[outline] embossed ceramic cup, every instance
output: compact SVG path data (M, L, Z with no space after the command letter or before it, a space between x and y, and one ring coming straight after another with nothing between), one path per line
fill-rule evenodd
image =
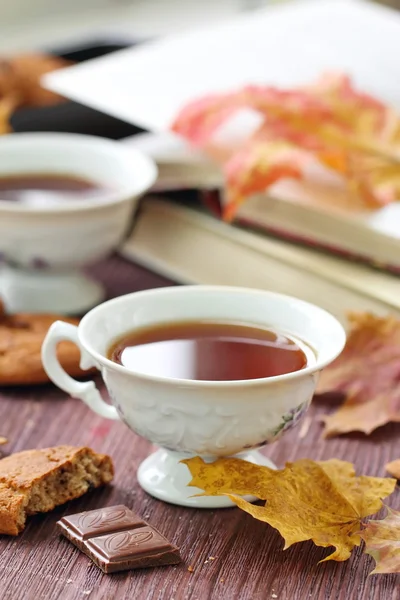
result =
M127 234L140 197L154 184L157 172L154 162L142 154L115 141L87 135L49 132L45 133L33 132L0 136L0 177L27 175L64 175L91 181L104 189L99 196L86 197L83 193L79 200L68 199L51 202L39 191L33 195L34 202L11 202L3 199L0 191L0 283L2 298L9 312L48 312L62 314L82 314L103 300L105 291L100 283L88 277L82 268L103 259L120 246Z
M121 419L135 432L161 448L139 465L138 481L146 491L159 499L180 505L212 507L229 506L229 500L222 497L191 498L196 489L186 487L190 477L186 466L179 461L189 455L199 455L208 459L239 454L248 461L272 465L256 449L277 439L282 433L295 425L308 408L314 392L319 372L341 352L345 342L345 333L339 322L331 315L318 307L295 298L270 292L250 289L213 286L184 286L137 292L108 301L91 310L82 320L78 327L59 321L52 325L43 344L42 357L44 367L51 380L67 393L82 400L97 414L112 419ZM201 319L248 323L272 328L300 339L311 349L307 365L302 370L274 377L240 381L200 381L166 378L142 374L107 359L107 351L115 339L134 329L167 323ZM65 373L56 357L56 345L63 340L73 341L81 348L81 368L97 367L101 372L111 399L111 404L105 403L93 382L78 382Z

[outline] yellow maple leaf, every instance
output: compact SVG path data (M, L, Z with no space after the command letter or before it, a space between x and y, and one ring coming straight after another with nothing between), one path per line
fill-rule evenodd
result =
M205 490L202 495L228 495L237 506L257 519L269 524L279 531L285 541L284 550L297 542L312 540L317 546L326 547L334 546L336 550L324 560L344 561L349 558L352 549L360 544L360 522L362 518L378 511L382 505L381 499L391 494L395 487L397 481L388 478L356 477L352 463L336 460L320 462L305 459L290 463L282 470L276 470L254 464L235 458L223 458L211 463L206 463L199 457L181 461L190 469L192 477L189 485ZM265 506L252 505L240 496L251 495L266 501Z
M330 478L335 484L336 488L344 495L357 511L360 517L363 518L374 514L380 510L382 506L381 499L392 493L395 487L394 479L389 478L385 478L366 476L356 476L353 464L348 462L336 459L332 459L327 461L318 462Z
M386 507L388 515L382 520L373 520L369 521L365 529L359 534L366 544L365 552L373 557L376 562L376 566L371 574L386 573L400 573L400 512L391 509Z

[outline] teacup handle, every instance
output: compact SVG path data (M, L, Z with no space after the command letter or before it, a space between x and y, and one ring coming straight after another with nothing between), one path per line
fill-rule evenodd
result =
M42 345L41 356L44 369L51 381L68 394L81 400L96 413L103 417L111 419L119 419L117 411L115 407L106 403L101 396L93 381L79 382L68 375L62 367L57 357L57 346L59 342L66 341L70 341L76 344L79 348L81 352L81 360L80 365L82 369L87 369L96 366L91 358L80 346L78 335L78 327L68 323L60 321L56 321L50 327Z

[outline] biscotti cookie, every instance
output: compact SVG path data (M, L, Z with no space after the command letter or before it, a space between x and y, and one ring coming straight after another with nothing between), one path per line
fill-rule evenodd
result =
M6 315L2 310L0 304L0 386L35 384L48 382L49 379L43 368L41 360L41 347L47 332L52 323L59 319L75 325L79 324L79 320L55 315L27 314ZM82 371L79 366L80 354L79 348L71 342L66 341L59 344L57 352L58 357L65 371L75 378L87 374L91 371Z
M27 516L39 513L47 512L68 501L80 497L90 489L98 487L111 481L113 477L113 466L111 458L106 455L98 454L86 447L59 446L51 448L30 450L14 454L0 460L0 534L16 535L24 529Z

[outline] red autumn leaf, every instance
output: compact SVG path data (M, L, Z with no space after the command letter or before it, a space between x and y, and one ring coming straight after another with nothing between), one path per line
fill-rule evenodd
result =
M306 160L304 153L285 143L261 143L252 144L233 156L227 163L225 167L225 173L227 184L227 201L224 211L224 216L228 221L232 218L241 200L247 196L267 188L282 178L291 178L298 179L302 177L303 166Z
M312 85L307 88L315 97L326 102L330 107L335 116L348 125L350 131L357 134L370 134L371 130L378 136L385 136L388 132L384 127L386 122L388 109L383 103L369 95L358 91L353 87L350 77L342 73L325 73Z
M304 132L308 131L312 126L319 127L323 121L333 121L346 133L349 129L347 123L335 115L324 98L319 98L310 93L300 89L288 90L281 90L277 88L264 86L246 86L240 90L223 94L217 94L206 96L191 102L182 109L172 124L170 129L183 136L195 145L202 146L210 141L217 130L221 126L238 111L242 109L251 109L264 117L266 123L272 124L292 125L285 128L285 134L280 137L289 141L292 134L296 135L299 129Z
M302 172L296 158L291 162L286 159L282 166L275 170L276 157L272 162L269 154L274 154L273 146L279 143L286 143L291 150L310 154L326 167L335 171L344 178L350 190L357 193L367 207L376 208L400 198L400 120L393 110L369 95L356 91L347 75L324 75L312 86L285 90L264 86L247 86L235 92L211 95L192 102L181 111L172 125L172 129L225 164L227 195L230 205L226 214L231 219L237 207L251 194L264 191L282 177L300 177ZM244 149L225 151L218 151L215 133L240 109L252 109L263 119L261 125L255 133L249 134ZM270 152L265 148L269 143L272 147ZM267 164L268 175L264 175ZM238 172L232 175L234 167ZM255 164L258 158L261 165Z
M400 512L391 509L386 507L388 515L382 520L370 520L367 524L366 528L359 534L366 544L365 553L370 554L374 559L376 563L376 567L371 574L386 573L400 573Z
M218 128L240 108L240 102L235 94L223 94L219 95L210 95L190 103L184 107L175 120L171 127L173 131L183 136L187 139L194 145L201 146L208 143Z
M345 401L336 412L324 418L325 426L324 437L355 431L360 431L368 434L378 427L390 422L400 422L400 321L393 317L380 317L367 313L353 313L348 316L351 327L345 348L340 356L322 372L317 389L318 394L329 392L341 392L345 397Z

